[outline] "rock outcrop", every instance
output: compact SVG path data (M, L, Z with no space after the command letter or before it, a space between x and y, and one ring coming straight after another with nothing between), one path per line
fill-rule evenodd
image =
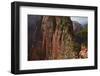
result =
M73 29L73 24L70 18L70 17L66 16L68 17L58 16L29 16L28 23L28 60L45 60L62 59L70 59L79 58L79 53L81 49L81 45L79 44L78 43L74 34L75 34L75 31ZM81 57L81 52L80 55Z
M73 25L71 20L70 17L54 16L43 16L41 28L42 30L43 37L42 40L43 38L42 43L42 51L43 49L45 53L46 51L45 59L67 59L78 58L78 54L80 49L79 46L80 45L77 45L74 39L73 29Z

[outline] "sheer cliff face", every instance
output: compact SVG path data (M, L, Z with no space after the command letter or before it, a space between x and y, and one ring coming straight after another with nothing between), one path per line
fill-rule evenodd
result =
M28 60L45 60L62 59L68 59L79 58L79 54L80 54L80 57L83 57L83 53L82 53L78 53L80 52L81 48L81 45L79 45L76 39L74 33L75 35L75 31L73 31L73 24L70 18L70 17L66 16L68 17L58 16L30 16L32 15L28 16ZM81 55L82 54L82 56Z
M70 17L54 16L43 16L42 21L41 27L42 33L42 51L46 52L45 53L45 59L68 59L77 58L78 54L78 50L80 49L76 49L74 48L78 48L78 47L75 42L73 38L74 37L73 32L73 27L72 22L70 18Z

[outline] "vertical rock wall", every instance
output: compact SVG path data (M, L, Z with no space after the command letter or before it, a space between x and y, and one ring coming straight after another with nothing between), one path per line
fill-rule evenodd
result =
M42 30L43 37L42 40L43 38L42 43L42 51L43 49L45 53L46 51L45 55L45 59L64 59L77 58L79 49L79 46L77 45L76 44L73 38L74 38L73 31L73 27L72 22L70 18L70 17L54 16L43 16L41 28Z

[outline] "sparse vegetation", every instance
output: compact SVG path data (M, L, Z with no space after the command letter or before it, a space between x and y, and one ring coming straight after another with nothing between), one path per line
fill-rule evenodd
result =
M40 20L41 21L35 24L37 24L36 26L37 30L35 31L36 33L37 34L33 35L34 31L33 32L29 31L28 33L29 35L29 39L28 41L30 42L29 51L28 57L30 57L27 59L32 60L42 60L59 59L74 59L83 58L87 58L87 51L85 54L84 51L88 48L87 45L88 38L87 38L88 36L87 25L83 26L85 27L80 26L82 27L80 31L78 28L78 32L76 29L77 32L76 33L73 29L73 24L70 18L71 17L55 16L42 16ZM32 42L33 40L33 37L37 39L34 39L37 42ZM34 45L32 48L31 45Z

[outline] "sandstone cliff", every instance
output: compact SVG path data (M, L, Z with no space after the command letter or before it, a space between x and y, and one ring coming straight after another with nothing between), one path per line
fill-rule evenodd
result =
M78 58L78 54L80 49L80 46L76 43L74 39L73 28L72 22L70 18L70 17L54 16L43 16L42 23L41 27L43 36L41 37L43 37L42 40L43 38L42 43L42 49L45 53L45 59L67 59Z

